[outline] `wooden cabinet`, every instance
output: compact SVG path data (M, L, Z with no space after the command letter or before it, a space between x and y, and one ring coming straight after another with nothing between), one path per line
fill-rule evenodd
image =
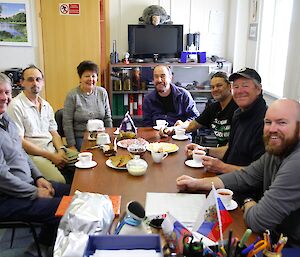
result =
M153 69L159 63L132 63L128 64L120 63L110 65L110 76L109 91L112 114L115 126L117 126L128 110L138 126L141 126L142 112L142 104L144 96L151 91L154 90L153 79ZM168 63L173 73L173 83L183 87L190 91L197 105L197 107L200 113L202 112L209 98L211 98L209 82L209 74L215 70L223 70L231 74L232 67L232 63L227 62L223 63L223 67L219 67L217 63L208 62L206 63Z

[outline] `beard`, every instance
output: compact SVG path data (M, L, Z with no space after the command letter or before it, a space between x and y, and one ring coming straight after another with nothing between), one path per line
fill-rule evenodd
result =
M283 157L289 155L294 149L298 143L299 141L299 122L297 122L295 130L291 138L287 138L280 132L272 133L267 135L263 137L266 151L267 152L276 156ZM282 141L283 142L279 145L273 145L269 144L270 137L274 136L272 135L275 135L279 137Z

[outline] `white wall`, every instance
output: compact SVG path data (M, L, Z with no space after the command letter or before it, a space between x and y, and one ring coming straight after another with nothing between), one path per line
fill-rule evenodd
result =
M138 24L138 20L142 15L144 9L150 5L160 5L164 7L174 24L184 24L184 34L200 32L200 51L206 51L208 56L213 54L225 57L228 57L227 50L228 24L229 20L229 6L230 0L175 0L120 0L110 0L110 43L110 49L112 52L112 40L117 40L117 51L121 60L124 56L124 53L128 51L127 24ZM184 36L184 46L186 41Z
M25 68L30 64L34 64L40 67L39 58L39 50L37 30L37 15L35 12L36 7L35 4L35 0L29 0L29 6L31 22L32 44L32 46L0 46L0 71L3 71L7 69L16 67L19 68Z

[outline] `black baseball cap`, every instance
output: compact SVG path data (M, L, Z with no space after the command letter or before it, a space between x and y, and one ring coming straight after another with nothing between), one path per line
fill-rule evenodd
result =
M243 77L249 79L255 80L256 82L261 83L261 79L260 75L256 72L256 70L249 68L243 68L234 73L229 76L229 81L233 81L237 79L238 78Z

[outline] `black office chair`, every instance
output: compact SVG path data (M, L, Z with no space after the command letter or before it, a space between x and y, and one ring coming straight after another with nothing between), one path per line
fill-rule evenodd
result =
M28 228L30 229L32 233L39 257L42 257L40 246L39 244L37 235L36 230L37 227L41 227L43 225L40 223L29 222L23 221L0 221L0 229L12 229L12 233L11 237L10 248L12 248L13 244L14 237L16 228Z
M63 124L63 109L60 109L56 111L55 114L55 119L58 126L58 130L57 131L61 137L62 137L66 136L64 135Z

